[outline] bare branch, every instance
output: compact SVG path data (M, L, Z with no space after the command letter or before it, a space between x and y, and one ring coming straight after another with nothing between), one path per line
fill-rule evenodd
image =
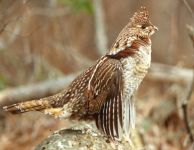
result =
M194 13L192 9L187 1L188 0L182 0L185 6L188 10L194 20Z
M192 132L189 122L188 111L187 113L188 102L191 98L192 93L194 86L194 68L193 71L193 75L191 83L188 87L188 91L185 98L183 100L182 107L184 119L185 125L190 138L191 142L194 142L194 138ZM187 26L188 32L189 30L189 35L193 44L193 48L194 46L194 28L191 26Z
M180 14L180 10L181 2L179 1L175 1L174 4L173 9L172 7L173 11L171 12L170 27L170 40L169 47L167 51L167 59L168 63L170 63L174 62L173 57L178 47L178 46L177 42L178 44L179 32L179 24Z
M0 93L0 105L3 106L8 104L15 103L31 99L34 99L43 97L54 94L62 90L63 89L75 78L76 74L72 74L64 77L59 78L55 80L46 81L41 83L29 85L23 86L17 88L7 89L1 92Z
M107 49L107 45L108 39L106 34L106 30L105 26L106 27L104 19L104 14L102 6L102 0L93 0L94 6L95 16L95 20L96 36L96 42L98 51L100 55L104 55Z
M62 90L76 77L77 73L73 74L62 77L55 80L51 80L36 84L23 86L21 87L7 89L3 91L0 92L0 104L1 106L13 103L15 103L31 99L34 99L43 97L54 94ZM171 66L160 64L153 63L151 67L150 71L147 77L148 79L152 80L168 82L174 82L182 84L187 84L191 81L192 77L192 70Z
M157 80L167 82L173 82L181 84L187 84L191 81L192 77L192 70L190 69L183 68L177 67L170 65L161 64L157 63L152 63L151 67L148 74L147 78L151 80Z

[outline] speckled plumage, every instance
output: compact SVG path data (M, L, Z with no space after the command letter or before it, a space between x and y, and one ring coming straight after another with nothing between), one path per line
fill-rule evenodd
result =
M134 94L147 72L151 61L151 42L150 37L157 29L150 21L148 11L142 6L141 9L135 13L128 24L124 28L119 35L108 53L100 58L97 63L88 68L71 83L67 89L56 95L37 100L19 103L4 107L4 110L14 113L21 113L34 110L44 112L45 114L49 114L59 118L82 119L94 119L98 128L107 136L113 139L119 139L123 137L129 137L130 133L130 128L135 128L135 116L134 99L133 101Z

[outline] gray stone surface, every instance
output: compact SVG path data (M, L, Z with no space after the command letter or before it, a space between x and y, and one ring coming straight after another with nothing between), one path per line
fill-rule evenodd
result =
M115 149L124 150L129 150L133 147L128 143L130 142L111 142L109 141L102 135L93 131L87 131L71 129L63 129L58 131L57 131L47 138L40 144L34 149L37 150L111 150ZM133 148L134 149L136 149L137 148Z

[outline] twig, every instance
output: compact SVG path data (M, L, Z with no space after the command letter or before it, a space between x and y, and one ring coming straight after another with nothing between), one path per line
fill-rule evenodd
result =
M107 45L108 39L106 33L106 27L104 19L104 14L102 6L102 0L93 0L94 6L93 4L94 8L95 22L96 40L97 48L100 55L104 55L107 49Z
M191 129L189 122L187 110L188 102L191 98L193 87L194 89L194 67L193 70L193 76L191 84L187 95L185 100L182 105L183 112L185 124L187 131L189 135L189 137L192 143L193 141L194 143L194 139ZM187 24L187 28L189 32L189 36L192 41L193 45L194 48L194 28L192 26L188 26ZM186 8L187 8L191 15L194 20L194 13L192 9L187 1L188 0L182 0Z
M188 0L182 0L185 6L188 10L194 20L194 13L192 9L187 1Z
M182 104L183 113L185 125L188 133L189 135L189 139L190 137L191 142L194 142L194 138L192 132L189 122L188 112L187 111L188 103L191 98L192 93L194 86L194 68L193 71L193 76L191 84L189 87L189 89L185 99ZM192 26L187 26L187 28L189 32L189 36L192 41L193 45L194 48L194 30Z

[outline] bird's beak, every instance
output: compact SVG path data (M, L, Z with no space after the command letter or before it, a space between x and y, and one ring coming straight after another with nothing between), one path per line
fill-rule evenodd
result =
M153 25L155 32L159 30L158 29L155 25L154 27Z
M156 26L152 25L151 28L149 35L151 36L152 35L157 32L155 31L158 31L158 28Z

